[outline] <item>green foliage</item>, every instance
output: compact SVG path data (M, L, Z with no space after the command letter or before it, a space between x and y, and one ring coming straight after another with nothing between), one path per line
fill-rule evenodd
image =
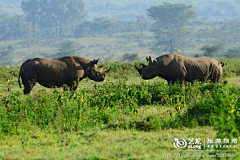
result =
M223 61L225 64L223 68L223 76L226 77L230 77L238 75L240 75L240 59L234 59L225 58L217 60L220 62Z
M14 67L12 66L8 67L0 66L0 83L4 83L9 82L7 81L14 79L12 78L17 78L20 70L20 67Z
M204 56L213 57L217 54L222 47L218 45L214 45L210 46L211 45L207 45L203 46L200 50L204 52L203 56L204 54Z
M225 83L215 84L205 84L198 89L202 92L197 91L192 93L192 97L201 97L201 99L198 99L190 105L187 108L184 114L180 118L182 121L184 126L189 126L194 127L199 125L204 126L208 125L213 127L218 131L216 137L221 139L226 138L232 139L236 139L239 137L240 127L239 125L240 121L240 92L240 88L236 86L230 86L226 87L226 81ZM217 148L216 151L217 153Z
M224 114L226 110L234 115L231 123L238 124L240 121L239 112L240 100L238 87L228 87L225 83L213 84L206 83L201 85L197 82L193 84L187 83L183 86L178 84L168 85L164 82L151 84L143 83L139 85L133 84L131 86L126 85L126 81L120 81L117 83L108 82L101 85L94 85L94 92L89 94L84 90L73 92L65 92L61 93L57 90L51 94L47 94L45 90L41 90L36 94L32 96L24 96L19 92L14 92L8 96L3 97L1 101L1 116L0 132L14 134L18 133L19 128L27 130L34 126L43 129L49 128L59 133L70 131L77 131L87 127L101 126L105 124L127 129L148 130L152 130L168 128L178 128L184 126L189 127L209 125L215 126L228 132L225 127L226 126L225 121L219 126L219 117L229 120L228 115ZM168 113L171 119L165 119L154 116L148 116L141 120L129 121L125 121L119 117L123 115L130 115L138 117L140 107L144 105L159 105L168 106L169 109L174 108L176 112L174 117L174 112L169 110ZM229 131L230 134L234 128L234 132L238 133L240 129L237 125ZM120 124L111 124L113 120L121 122Z
M136 131L157 131L169 129L182 129L183 127L193 129L202 126L210 126L217 130L217 138L225 137L234 138L238 137L240 130L239 124L240 120L239 111L240 113L240 90L239 86L229 85L227 80L214 84L208 82L201 84L197 81L193 84L189 83L182 84L176 83L172 85L167 85L165 81L160 80L152 82L143 80L138 84L135 79L140 78L132 62L125 63L121 62L103 62L104 68L113 67L104 83L95 83L88 80L79 83L91 83L91 89L83 88L79 86L78 90L74 92L66 92L56 89L48 93L45 89L36 91L25 97L22 92L12 91L0 96L0 137L4 138L5 136L22 134L26 132L32 132L33 130L50 131L52 134L61 135L67 132L75 133L85 131L91 128L95 130L100 128L110 130L118 129ZM1 67L0 74L1 84L5 85L13 82L11 87L17 86L16 79L18 77L19 67ZM226 68L233 59L223 59ZM129 79L133 79L133 83L129 83ZM150 113L146 106L152 109ZM138 66L140 62L136 62ZM239 63L236 60L235 64Z
M147 9L147 15L156 22L153 24L152 31L154 32L156 40L154 47L155 49L153 50L157 50L160 46L165 46L165 47L171 54L177 46L177 39L184 35L186 36L186 33L184 29L192 19L196 17L196 13L192 5L178 4L173 4L164 2L162 5L157 6L153 6L149 9Z
M112 68L110 72L109 72L107 76L112 78L115 79L123 79L128 80L129 78L138 77L139 75L134 66L134 62L120 62L118 61L113 63L109 62L102 62L101 65L104 65L104 70L107 69Z
M22 91L12 91L0 96L0 138L3 139L9 137L29 134L35 139L39 139L35 131L46 132L54 136L62 136L69 133L73 134L81 134L77 137L84 137L88 142L95 141L92 136L96 135L99 136L100 131L106 130L107 133L116 130L126 130L131 132L138 131L144 131L148 134L163 131L182 131L185 136L187 130L193 131L195 136L199 127L211 126L217 133L216 138L229 138L231 139L239 137L240 127L239 128L240 118L240 87L235 85L229 85L227 80L214 84L208 82L201 84L197 81L193 84L189 83L182 84L176 83L172 85L167 85L165 81L159 80L153 82L149 81L143 81L137 84L135 79L140 78L132 62L125 63L121 62L109 63L111 62L103 62L104 68L113 67L104 83L95 83L88 80L79 83L85 84L90 83L91 89L79 87L75 92L67 92L57 89L53 90L49 92L45 89L37 90L26 96L23 95ZM19 67L1 67L0 72L1 84L4 85L12 83L11 88L17 87L16 78L18 77ZM89 135L83 133L90 130L95 132ZM234 59L224 59L225 63L228 63ZM129 84L130 78L135 82ZM27 140L21 140L22 144L27 142ZM50 137L45 137L48 141Z

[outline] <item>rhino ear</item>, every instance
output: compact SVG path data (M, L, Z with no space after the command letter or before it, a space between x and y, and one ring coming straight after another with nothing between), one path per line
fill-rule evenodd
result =
M99 57L96 61L97 64L100 59Z
M155 64L157 61L158 60L153 60L153 64Z
M146 57L147 62L150 60L148 59L150 58Z
M100 58L99 57L96 61L95 59L90 62L90 63L95 64L97 64Z

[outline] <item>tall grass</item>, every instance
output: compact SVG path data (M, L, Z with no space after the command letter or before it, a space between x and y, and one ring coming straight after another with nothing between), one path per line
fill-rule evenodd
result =
M223 61L225 64L223 68L224 77L229 77L233 76L240 75L240 59L238 58L228 59L230 58L223 58L218 60L220 61L218 62Z
M20 92L14 92L9 95L2 98L0 104L0 132L2 135L6 133L17 134L19 129L28 130L33 126L43 129L50 129L57 132L76 131L89 127L102 127L106 125L112 125L116 127L131 128L142 130L155 130L167 128L171 128L192 127L208 125L214 126L220 130L226 127L233 130L235 136L240 130L238 125L240 121L239 110L240 112L240 88L236 86L228 86L223 82L216 84L207 83L203 84L195 83L193 84L187 83L183 85L176 84L167 86L165 82L151 84L147 82L140 84L133 84L130 86L126 85L126 81L120 81L117 83L105 83L102 85L95 85L94 90L92 94L86 94L85 90L73 92L60 92L56 90L52 94L48 93L44 90L40 90L37 94L33 95L25 96ZM169 108L168 115L161 117L147 115L140 120L138 112L142 105L159 105ZM232 123L228 124L220 120L225 118ZM126 116L130 117L130 121L126 121L122 118ZM139 121L133 121L136 117Z
M201 84L197 81L193 84L189 83L182 85L176 83L172 85L167 85L165 81L142 81L139 83L134 83L128 84L129 79L133 81L139 76L132 62L127 63L119 62L112 63L104 62L104 70L112 66L112 69L104 83L97 83L89 82L92 86L92 90L85 88L80 88L74 92L65 92L54 88L52 92L48 92L44 89L26 96L21 92L13 92L3 95L0 100L0 137L7 135L17 135L21 133L31 131L34 127L43 130L49 130L56 134L67 132L76 132L90 128L96 129L103 128L110 128L114 129L119 128L130 130L153 131L167 129L181 129L182 127L193 128L201 126L211 126L218 131L217 136L220 138L228 137L233 138L239 137L240 127L240 87L236 85L229 85L227 80L223 80L215 84L208 82ZM0 74L2 86L9 85L13 87L18 87L17 82L19 67L0 67ZM224 76L230 76L238 72L239 66L236 62L225 58L225 72L229 72ZM146 105L151 107L158 106L158 112L152 113L143 112Z

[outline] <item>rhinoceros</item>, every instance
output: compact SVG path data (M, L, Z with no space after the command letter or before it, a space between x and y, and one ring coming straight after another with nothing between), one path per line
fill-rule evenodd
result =
M68 56L63 58L55 59L46 59L40 58L30 59L24 62L21 67L18 79L19 85L21 89L20 77L22 78L22 82L24 86L24 91L23 89L24 94L29 94L34 86L37 82L41 85L49 88L60 87L65 84L69 87L70 91L75 91L78 85L81 80L87 77L95 81L100 82L104 80L106 75L111 70L111 66L107 71L103 71L103 66L99 67L96 65L99 60L90 60L82 57L76 56ZM63 90L68 90L66 86Z
M193 58L187 57L177 54L172 53L170 54L162 55L155 60L149 56L146 60L150 62L148 66L142 64L142 69L139 68L135 65L136 68L143 79L151 79L157 76L164 78L169 83L173 83L177 81L178 79L180 82L187 81L193 83L193 81L198 79L200 82L204 82L205 80L210 79L213 83L218 82L223 72L222 68L225 64L223 62L219 63L218 61L213 58L209 57L201 57Z

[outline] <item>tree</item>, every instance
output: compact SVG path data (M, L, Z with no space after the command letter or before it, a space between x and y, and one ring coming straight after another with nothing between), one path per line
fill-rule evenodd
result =
M204 56L213 57L215 54L216 56L216 52L217 54L222 47L221 46L216 44L217 45L211 45L213 46L207 45L203 46L200 50L204 52Z
M231 48L227 50L227 52L223 55L227 58L239 58L240 56L240 47L234 47L236 48Z
M196 17L196 13L192 5L178 4L173 4L164 2L162 5L157 6L153 6L149 9L147 9L147 13L150 18L155 21L157 21L153 24L152 28L152 32L155 34L156 41L153 47L153 51L158 49L160 48L164 48L165 50L169 50L172 53L177 46L182 42L178 40L181 37L186 37L190 32L185 29L185 27L189 24L192 19Z
M69 25L74 33L75 27L75 26L85 19L86 18L85 3L81 0L50 0L52 1L46 0L24 0L26 1L22 1L21 5L22 9L26 16L27 21L31 21L34 24L38 24L42 27L46 29L47 28L54 28L55 34L57 36L59 36L59 32L61 31L61 27Z
M143 36L143 30L146 26L146 20L144 16L142 14L141 16L137 16L137 19L136 24L137 24L142 36Z
M75 49L72 48L74 48L73 43L74 42L69 41L68 42L64 44L58 49L60 51L56 54L52 56L55 58L60 58L66 56L72 56L74 55L76 51L79 51Z
M71 8L72 9L68 9L66 13L70 24L71 24L71 28L73 33L75 32L75 27L86 19L87 15L87 12L85 10L85 2L82 1L84 0L72 0L71 3L68 3L67 8Z
M123 55L123 61L129 61L127 62L134 61L138 60L138 54L136 53L130 53L132 54L127 53Z
M0 40L17 39L27 39L27 38L35 36L33 32L32 26L31 23L26 21L23 15L16 15L11 17L7 15L1 15L0 18Z
M106 17L102 17L100 18L95 18L94 21L87 21L83 22L79 25L77 27L75 33L75 37L83 37L89 35L93 35L95 36L97 34L108 34L114 32L114 30L116 30L114 25L114 21Z

